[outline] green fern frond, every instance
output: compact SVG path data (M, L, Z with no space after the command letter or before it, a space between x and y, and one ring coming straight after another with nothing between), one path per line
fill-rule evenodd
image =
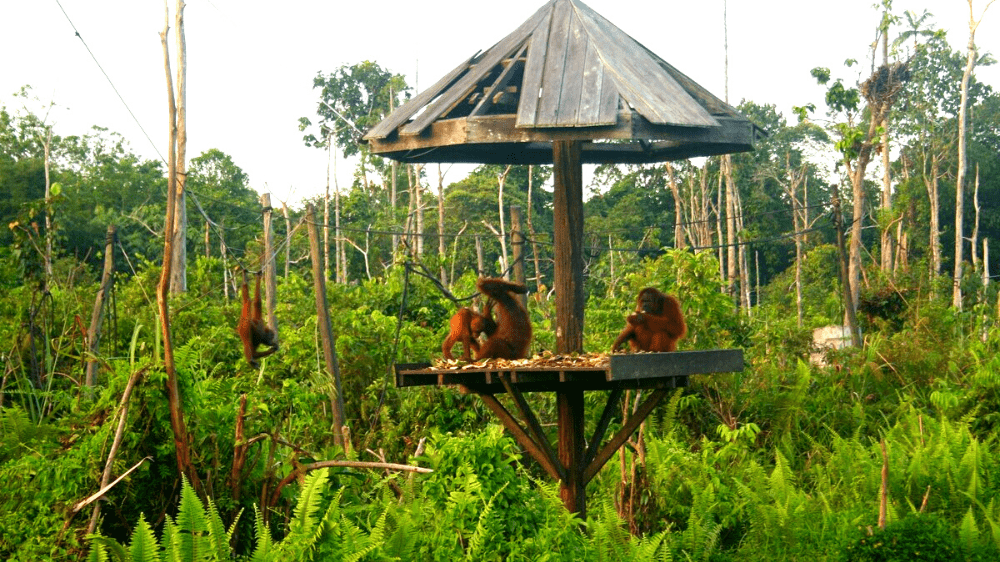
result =
M265 523L262 513L255 504L254 509L255 520L254 525L256 537L256 543L251 556L251 562L267 562L272 559L273 549L273 540L268 527Z
M315 515L319 507L322 496L322 492L328 480L328 469L322 468L311 472L306 477L295 508L293 519L290 529L300 534L311 535L314 528L317 524Z
M967 485L965 490L971 499L978 499L983 487L981 476L983 461L978 440L973 438L970 442L960 462L960 469L966 476Z
M175 552L180 555L182 560L201 560L209 555L209 546L203 537L208 530L205 509L201 501L185 477L182 482L181 499L176 521L176 526L179 532L178 537L180 539L176 546L180 550Z
M208 531L208 538L210 546L216 560L224 561L230 558L230 554L229 540L231 537L231 531L228 532L219 514L216 506L211 498L209 498L206 520ZM232 524L234 530L239 517L239 513Z
M635 539L635 548L630 559L634 561L669 562L673 559L667 544L663 543L668 534L668 529L655 534Z
M384 510L371 531L367 536L359 529L355 526L351 525L359 534L364 539L363 541L366 545L364 548L358 549L344 558L344 562L357 562L363 558L383 547L385 542L385 530L387 510Z
M115 539L98 535L91 535L87 538L91 541L92 546L91 551L88 557L88 562L105 562L112 559L118 562L129 562L129 554L125 547Z
M168 560L184 560L183 543L180 528L169 515L166 515L163 530L161 536L161 549Z
M963 518L959 528L959 538L963 548L966 553L971 552L977 543L979 538L979 530L975 520L972 507L970 506Z
M466 551L465 560L476 560L480 558L480 553L487 538L492 532L493 523L492 516L494 501L503 491L510 484L506 481L493 495L486 504L479 517L474 531L469 540L469 545Z
M140 513L139 521L131 536L131 542L129 548L129 553L131 562L159 562L160 558L159 554L157 541L151 528L145 519L144 514Z

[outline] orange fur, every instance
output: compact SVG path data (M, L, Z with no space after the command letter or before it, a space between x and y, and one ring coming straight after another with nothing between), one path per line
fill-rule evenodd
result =
M472 309L466 307L460 308L449 320L450 332L442 344L443 356L447 359L453 359L452 350L455 344L459 342L463 344L462 360L471 361L473 351L478 353L480 348L479 335L485 333L488 337L496 331L497 326L492 317L492 302L488 302L483 313L479 313Z
M246 360L254 368L258 367L257 359L268 356L276 352L279 348L275 332L262 321L262 303L260 293L261 275L257 274L254 300L251 302L248 292L248 285L244 273L244 282L241 289L242 303L242 311L237 327L237 331L242 341ZM267 345L269 349L262 351L256 351L260 345Z
M617 351L627 340L632 351L644 351L663 352L676 351L677 341L685 336L687 329L680 307L680 303L675 297L663 293L652 287L641 290L638 296L635 313L627 317L626 325L613 344L612 351Z
M480 278L477 283L479 290L493 300L497 306L497 329L479 348L476 359L489 358L520 359L527 357L532 336L532 328L527 311L518 299L513 294L526 294L528 290L525 286L497 278Z

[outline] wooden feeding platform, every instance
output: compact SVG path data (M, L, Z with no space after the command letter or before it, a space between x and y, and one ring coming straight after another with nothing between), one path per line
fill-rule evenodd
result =
M429 363L395 364L397 387L424 386L458 386L461 391L478 394L531 457L535 459L552 478L560 481L560 492L566 508L586 518L586 485L672 389L687 386L690 375L742 371L744 366L742 349L715 350L626 354L541 357L517 361L494 360L436 369ZM556 392L559 430L555 450L532 409L523 396L523 392ZM605 442L605 435L625 390L652 390L635 412L622 422L622 427ZM584 433L584 391L609 391L606 403L592 435L587 439ZM519 418L499 401L495 395L509 393Z

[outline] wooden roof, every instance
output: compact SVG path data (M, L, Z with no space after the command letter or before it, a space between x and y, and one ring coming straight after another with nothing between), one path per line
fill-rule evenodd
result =
M551 0L513 32L486 51L467 59L433 85L394 111L365 135L373 151L405 162L545 163L552 161L551 140L583 140L583 162L650 162L751 150L756 128L733 108L724 103L578 0Z

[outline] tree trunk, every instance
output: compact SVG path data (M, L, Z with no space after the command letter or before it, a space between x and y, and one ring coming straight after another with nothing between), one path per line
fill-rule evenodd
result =
M532 215L533 165L528 165L528 183L527 210L526 219L529 233L531 237L531 241L536 285L536 291L539 293L543 292L545 286L542 279L539 261L540 261L540 255L536 232L533 226Z
M722 156L721 163L722 174L725 180L725 215L726 237L726 268L727 290L730 297L738 305L740 301L740 297L738 293L738 278L740 273L737 262L737 256L738 248L736 242L736 213L735 186L732 178L731 161L730 155L726 154Z
M398 162L393 159L391 167L391 186L390 197L391 219L390 224L393 225L393 233L391 238L392 242L392 253L395 254L399 246L399 235L395 232L398 230L397 225L397 200Z
M978 21L974 18L972 0L968 0L969 10L969 34L967 59L961 83L961 92L959 113L958 150L958 165L956 177L955 243L952 306L958 310L962 310L962 299L961 280L963 273L963 223L964 191L967 162L966 145L968 93L970 79L976 62L977 51L975 44L975 33L981 19Z
M930 175L924 175L925 186L928 192L930 220L929 231L929 243L931 256L930 271L932 281L941 273L941 256L939 196L939 156L937 152L932 150L931 154Z
M423 165L418 165L414 167L415 177L414 187L415 205L415 210L416 214L415 219L416 228L415 237L416 256L418 260L422 260L424 253L424 228L422 194L422 188L420 178L423 169Z
M674 248L685 248L683 225L682 225L684 218L683 203L672 165L669 161L664 164L666 170L668 182L673 198L675 206L674 235Z
M337 156L335 152L333 155L333 174L334 196L335 250L337 258L337 266L336 279L338 283L345 284L348 282L348 265L346 255L346 248L345 237L341 227L342 212L341 197L337 175Z
M279 341L278 335L279 333L276 315L276 258L274 248L274 240L272 222L272 208L269 192L261 195L261 201L263 217L264 254L261 265L265 288L265 299L268 325L275 332L275 342Z
M526 285L523 254L524 238L522 234L521 215L521 208L518 206L511 206L509 210L511 217L511 231L512 251L513 261L512 266L513 280L522 285ZM527 294L518 294L516 297L526 309L527 307Z
M169 134L168 153L168 184L164 238L163 266L159 283L157 287L157 300L162 330L164 361L164 366L167 376L167 392L178 472L186 475L195 490L201 490L202 486L198 475L191 462L189 447L189 439L184 421L181 398L173 353L168 300L169 296L168 292L172 276L174 233L176 229L177 200L183 189L183 182L178 181L178 169L177 165L178 151L178 118L170 67L166 35L169 28L169 16L160 37L163 48L168 92ZM176 7L178 25L183 25L182 15L184 3L179 0Z
M330 261L330 246L329 242L330 226L330 191L331 169L332 156L334 149L331 143L332 135L328 135L326 142L328 157L326 172L326 176L325 193L323 201L323 223L322 248L324 260L324 277L339 282L339 260ZM335 273L331 277L330 266L332 262L335 266ZM339 253L335 256L339 258Z
M283 200L282 205L282 210L286 228L285 251L285 256L284 277L287 281L290 272L291 252L291 239L292 231L290 218L287 205Z
M881 144L881 152L883 168L883 175L881 203L884 217L887 218L892 209L891 176L889 146L889 115L888 106L883 110ZM883 225L880 235L880 266L883 273L890 276L893 271L893 261L894 247L891 226L891 222ZM882 29L883 47L883 63L888 69L888 29Z
M50 167L50 157L52 132L50 127L46 127L46 136L44 142L44 149L45 205L45 253L43 257L44 263L45 287L49 287L53 276L52 255L53 226L52 217L51 194Z
M448 288L448 277L445 265L445 260L447 249L444 235L445 221L445 201L443 179L444 181L444 175L440 164L438 164L438 253L440 265L439 273L441 285Z
M171 294L186 293L186 235L188 221L186 211L186 44L183 21L183 10L186 4L181 0L177 0L175 12L175 29L178 54L176 109L176 173L177 191L174 232L173 230L174 241L171 286Z
M850 276L847 252L845 248L844 234L839 193L837 186L835 183L832 188L835 227L837 232L837 243L840 259L840 276L845 309L845 318L852 340L852 344L856 347L861 347L861 340L856 317L856 309L849 281Z
M509 256L506 241L506 233L504 201L504 190L506 179L512 167L509 164L502 173L498 175L498 210L500 229L498 236L501 248L501 262L502 276L506 279L510 279L509 266Z

